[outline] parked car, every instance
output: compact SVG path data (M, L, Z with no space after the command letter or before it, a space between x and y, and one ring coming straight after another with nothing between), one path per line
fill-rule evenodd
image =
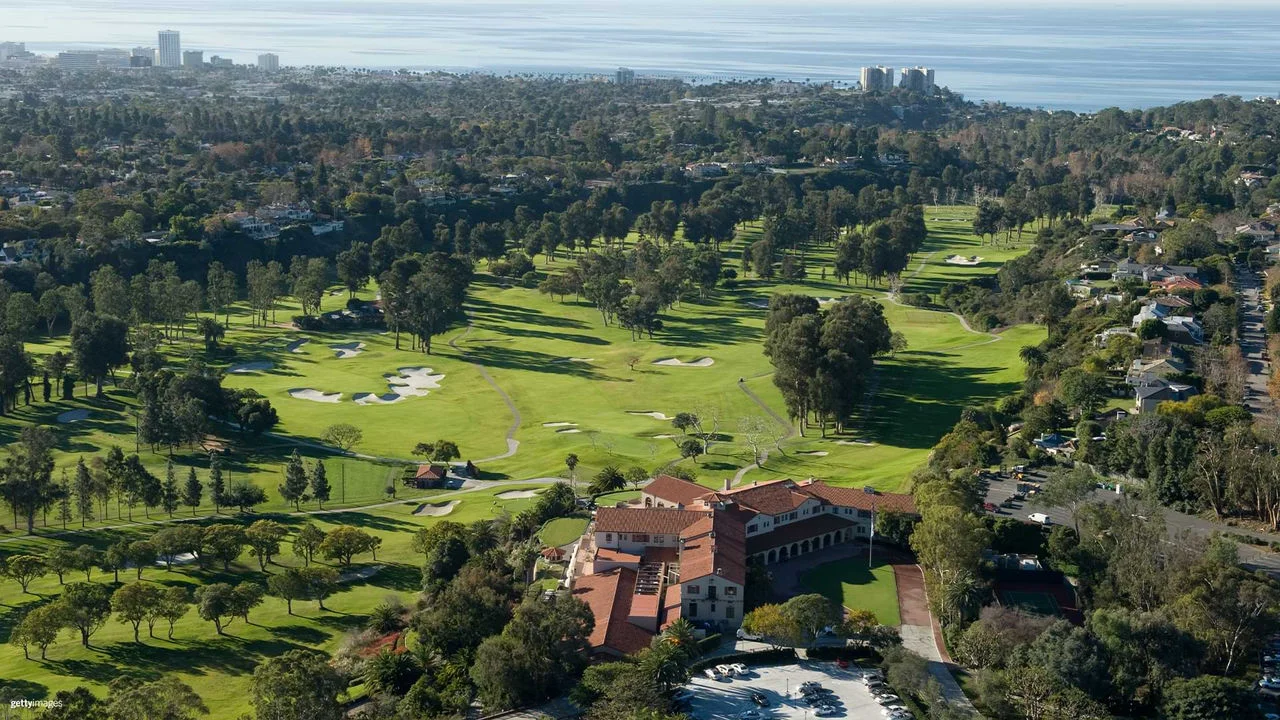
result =
M876 699L882 706L885 706L901 702L901 698L895 694L886 694L888 695L877 696Z
M722 674L718 672L716 668L708 668L703 671L706 677L712 680L718 680L722 679Z
M983 507L984 511L994 513L999 513L999 507L994 503L988 502L984 502Z
M1016 497L1010 496L1002 501L1000 505L1004 508L1013 508L1016 503Z
M761 707L767 707L770 703L767 697L762 693L758 691L753 691L750 696L753 703Z
M752 709L748 709L739 714L740 720L762 720L763 714L758 710Z
M748 675L750 671L747 666L741 663L735 663L730 665L735 674L739 676L744 676Z
M1280 690L1280 678L1274 677L1264 677L1259 682L1260 687L1270 690Z
M736 674L733 665L723 664L715 666L715 669L722 675L727 678L732 678Z
M1052 524L1050 516L1044 513L1032 513L1028 515L1028 519L1035 523L1047 526Z
M821 705L815 709L814 713L816 716L823 717L833 716L839 714L840 710L836 707L831 705Z
M736 631L735 635L738 640L758 641L762 640L762 636L750 633L739 627Z
M821 689L821 684L817 682L813 681L805 681L800 684L799 689L802 692L809 689Z

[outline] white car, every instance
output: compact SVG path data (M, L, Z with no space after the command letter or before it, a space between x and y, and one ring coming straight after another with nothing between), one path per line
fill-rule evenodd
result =
M1259 682L1260 687L1270 690L1280 690L1280 678L1268 677L1264 677Z
M735 668L731 665L723 664L715 666L715 670L726 678L732 678L735 674Z
M883 706L891 705L900 702L900 698L895 694L890 693L882 695L876 697L876 700Z
M740 720L762 720L763 715L759 710L749 709L744 711L738 716Z
M833 716L839 714L839 710L837 707L830 705L821 705L814 712L815 715L821 717Z
M722 677L721 673L715 668L708 668L703 671L705 675L708 679L715 680L720 680Z
M762 636L746 632L743 628L738 628L735 634L737 639L741 640L758 641L762 640Z
M745 676L749 673L749 669L744 664L740 663L735 663L730 666L736 675L741 676Z

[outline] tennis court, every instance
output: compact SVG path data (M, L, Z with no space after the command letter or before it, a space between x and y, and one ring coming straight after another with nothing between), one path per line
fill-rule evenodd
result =
M1052 595L1046 592L1005 590L999 593L1001 602L1007 606L1017 607L1032 613L1049 616L1061 616L1062 612L1058 602Z

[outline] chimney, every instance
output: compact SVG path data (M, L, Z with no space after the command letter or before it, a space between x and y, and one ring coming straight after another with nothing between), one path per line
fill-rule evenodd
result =
M725 478L723 485L723 490L727 492L731 489L731 478Z

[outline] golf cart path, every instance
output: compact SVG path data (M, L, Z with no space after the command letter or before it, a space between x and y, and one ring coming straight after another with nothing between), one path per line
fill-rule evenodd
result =
M480 374L485 381L496 391L507 407L512 416L512 422L507 431L505 438L507 449L504 453L474 461L478 463L484 463L509 458L515 455L519 446L519 441L515 439L515 435L522 423L522 416L509 394L498 385L482 363L471 360L468 354L457 345L458 341L466 338L471 332L474 326L471 317L471 313L468 312L467 328L459 335L449 340L448 345L459 353L460 357L470 363Z
M786 433L778 442L780 443L793 437L795 433L795 427L771 408L740 379L737 385L743 392L775 422L786 428ZM739 485L747 473L764 465L768 460L770 453L770 448L764 448L758 463L752 462L739 469L732 478L732 485Z
M892 565L897 589L900 616L902 624L899 629L903 647L923 657L928 663L929 672L938 683L946 704L962 711L971 717L980 717L947 666L951 660L945 649L940 626L930 612L923 571L919 565L908 562L900 562Z

